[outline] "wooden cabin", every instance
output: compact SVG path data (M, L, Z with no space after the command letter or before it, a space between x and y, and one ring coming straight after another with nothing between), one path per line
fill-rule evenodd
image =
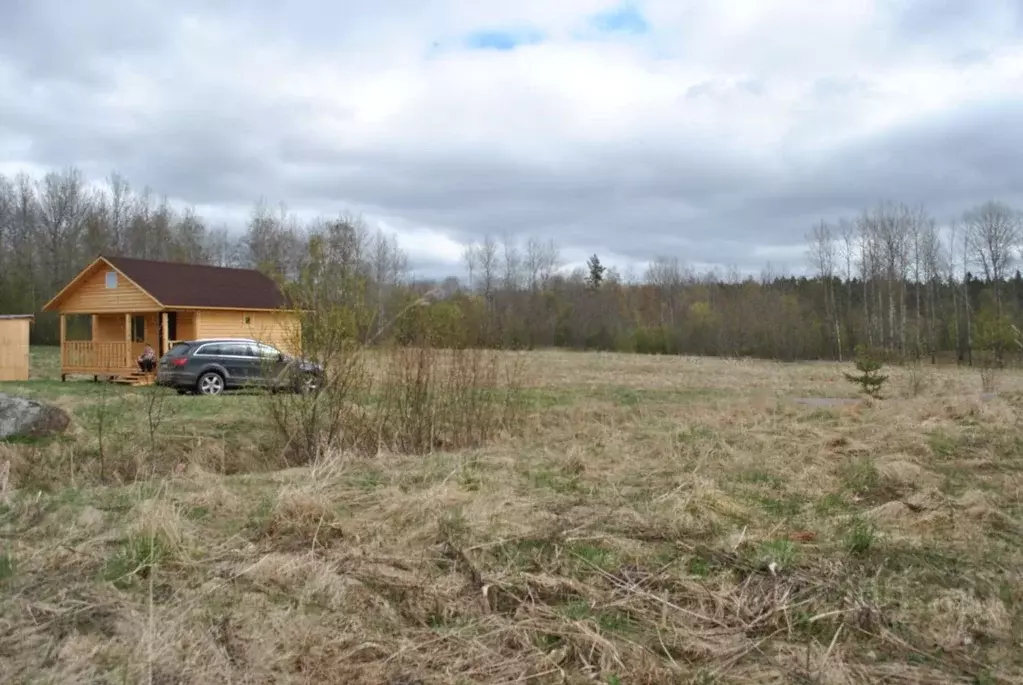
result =
M31 315L0 315L0 381L21 381L28 380L30 375L30 325L35 318Z
M43 310L60 312L61 378L78 375L139 380L141 375L136 361L147 343L161 356L177 341L216 337L240 337L257 339L290 354L298 354L301 343L301 323L298 313L287 309L285 296L272 279L256 270L230 268L119 257L99 256L44 306ZM68 339L67 319L72 316L84 316L91 319L89 339Z

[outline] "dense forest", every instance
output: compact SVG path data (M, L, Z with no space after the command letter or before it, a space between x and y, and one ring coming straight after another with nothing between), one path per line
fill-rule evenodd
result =
M1014 324L1023 313L1023 277L1014 266L1023 242L1020 212L993 200L937 220L923 208L882 201L853 217L807 227L807 259L814 275L798 278L765 272L758 278L718 273L696 273L685 266L684 256L660 256L638 277L604 267L595 253L586 267L567 272L555 241L530 239L520 243L489 237L465 249L461 277L431 283L411 278L407 258L391 235L369 229L356 217L342 215L302 223L283 207L257 202L244 231L233 235L223 226L211 226L193 210L178 211L147 189L137 190L116 173L97 189L75 168L34 178L26 174L0 178L0 313L37 313L34 343L53 344L58 338L55 318L38 312L48 299L98 254L260 268L287 282L299 279L314 254L359 276L358 305L373 312L374 341L405 336L410 318L427 317L439 342L515 347L563 347L652 353L750 356L784 360L848 358L860 342L884 350L894 357L971 359L977 347L1013 348ZM408 308L413 299L428 306Z

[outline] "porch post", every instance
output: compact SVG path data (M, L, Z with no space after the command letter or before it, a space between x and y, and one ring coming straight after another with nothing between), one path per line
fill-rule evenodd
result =
M129 313L124 314L125 330L126 354L124 369L131 368L132 364L131 345L132 340L131 333L131 314Z
M66 377L63 369L66 367L66 351L65 347L66 339L66 322L65 315L61 313L59 319L60 351L61 375L61 381L64 382Z
M169 351L169 335L168 312L164 311L160 313L161 319L162 337L160 355L161 357Z

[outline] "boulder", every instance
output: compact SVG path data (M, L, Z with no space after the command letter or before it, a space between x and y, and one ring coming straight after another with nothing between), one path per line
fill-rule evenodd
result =
M55 406L29 399L0 393L0 440L12 438L37 438L48 437L61 433L66 430L70 423L70 418L67 413Z

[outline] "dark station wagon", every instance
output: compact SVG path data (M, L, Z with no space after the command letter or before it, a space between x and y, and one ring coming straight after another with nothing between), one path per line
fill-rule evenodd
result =
M287 355L272 346L253 339L218 338L177 342L159 361L156 381L158 385L176 389L180 394L193 393L205 395L218 395L226 390L248 388L260 388L275 391L314 392L319 388L323 376L322 367L305 360Z

